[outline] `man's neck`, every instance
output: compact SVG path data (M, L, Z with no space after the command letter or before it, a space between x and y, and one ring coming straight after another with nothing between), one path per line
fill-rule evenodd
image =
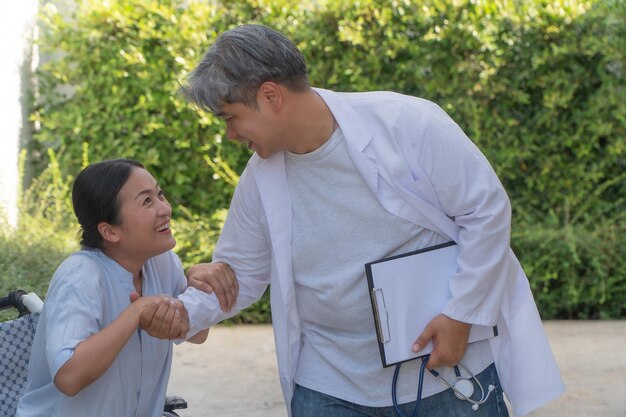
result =
M293 133L294 146L287 150L293 153L302 154L311 152L317 149L326 143L338 126L336 120L324 100L312 89L305 93L295 94L292 98L295 102L289 115L289 124Z

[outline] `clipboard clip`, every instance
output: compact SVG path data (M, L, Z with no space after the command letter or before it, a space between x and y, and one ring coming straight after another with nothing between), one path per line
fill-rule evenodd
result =
M375 311L374 317L379 343L386 343L391 340L390 335L388 311L385 303L383 290L379 288L373 288L371 291L372 304Z

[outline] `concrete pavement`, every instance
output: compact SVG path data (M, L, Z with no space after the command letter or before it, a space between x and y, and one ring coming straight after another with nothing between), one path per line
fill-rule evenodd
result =
M175 348L174 360L168 393L182 396L189 402L189 408L180 412L181 417L283 417L287 416L277 376L274 344L271 325L243 325L230 327L220 325L211 329L208 340L202 345L183 344ZM544 323L554 353L567 386L567 392L560 398L532 413L527 417L626 417L626 320L620 321L548 321Z

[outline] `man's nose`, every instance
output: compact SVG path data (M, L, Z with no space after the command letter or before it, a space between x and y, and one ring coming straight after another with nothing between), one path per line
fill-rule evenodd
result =
M236 131L230 122L226 122L226 136L231 140L235 140L237 139L237 135Z

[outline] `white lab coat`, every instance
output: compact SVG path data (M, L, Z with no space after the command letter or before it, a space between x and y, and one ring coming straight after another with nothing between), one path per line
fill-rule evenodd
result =
M385 209L402 218L440 233L459 244L459 272L451 282L452 299L442 312L455 319L475 324L498 326L499 336L490 340L492 352L503 388L512 402L515 417L526 414L561 394L564 387L533 299L527 279L509 246L510 226L510 208L508 199L497 177L484 157L459 128L440 108L428 101L386 92L366 93L336 93L326 90L316 89L333 114L344 134L349 153L362 177ZM233 314L257 300L271 282L271 307L280 381L289 414L295 374L301 347L300 323L296 306L292 273L291 230L291 207L283 153L277 153L264 161L254 154L240 179L224 227L213 256L213 260L226 262L234 269L240 283L240 291ZM196 292L182 297L190 313L191 333L224 319L214 296L209 303ZM430 166L423 167L416 161L423 139L443 141L438 154L429 156ZM428 178L434 172L449 176L457 186L437 189L437 178Z

